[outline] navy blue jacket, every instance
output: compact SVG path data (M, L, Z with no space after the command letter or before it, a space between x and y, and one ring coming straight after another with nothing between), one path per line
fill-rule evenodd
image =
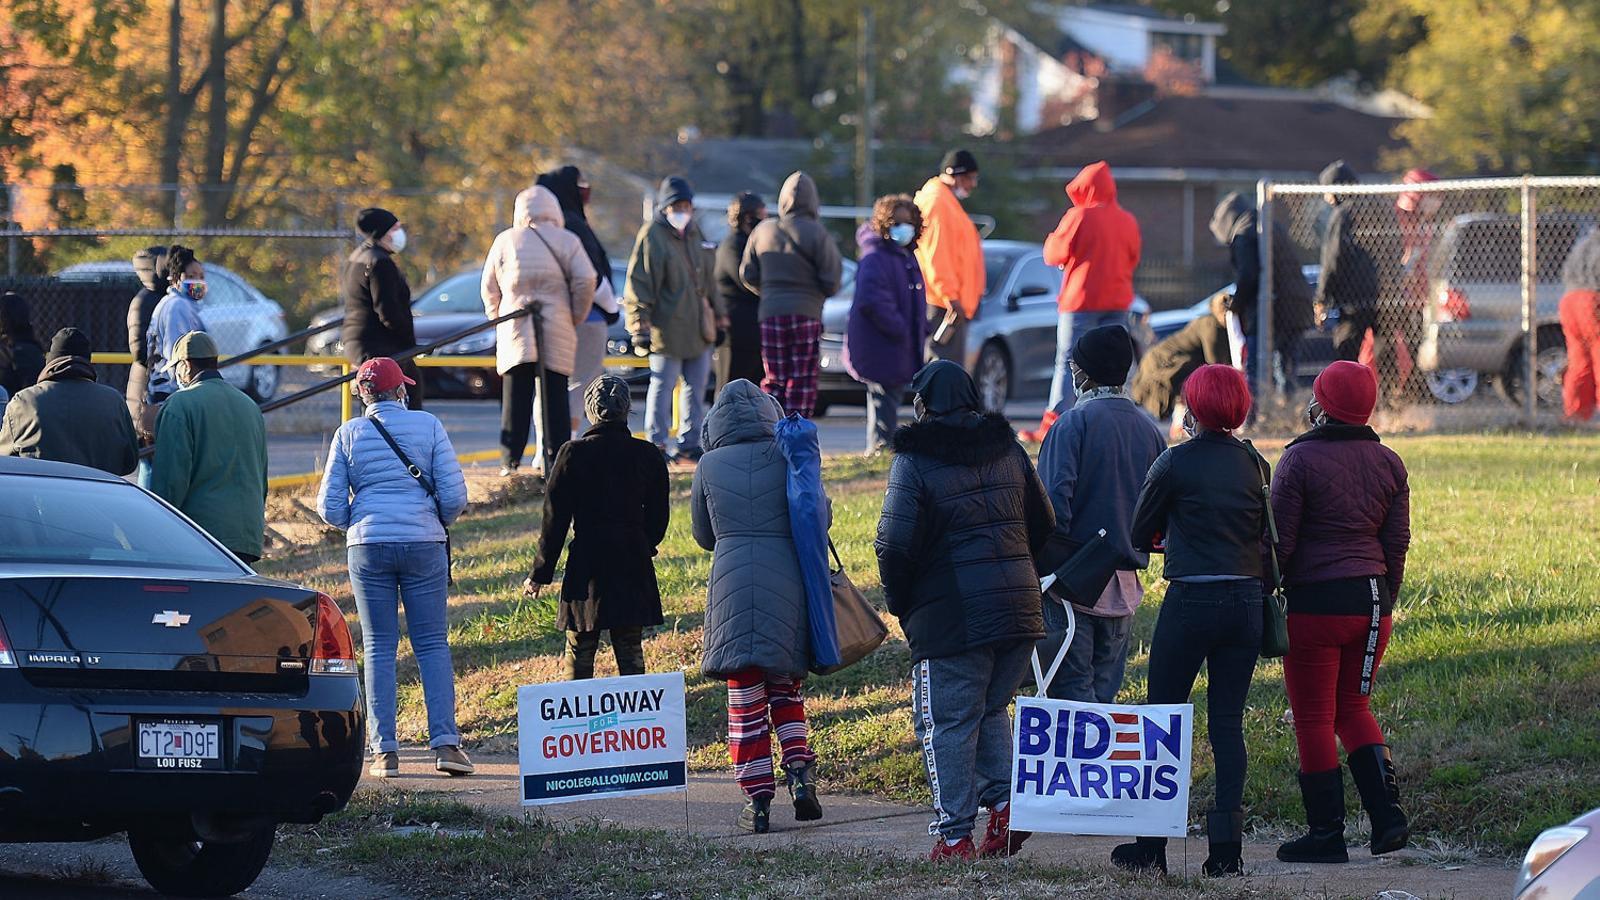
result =
M888 385L906 385L923 365L926 313L925 287L920 267L911 251L883 239L867 224L856 233L861 252L855 280L854 298L848 321L844 353L845 369L858 381Z

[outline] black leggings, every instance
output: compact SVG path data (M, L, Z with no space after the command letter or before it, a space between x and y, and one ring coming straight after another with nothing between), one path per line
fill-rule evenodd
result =
M594 664L600 641L600 630L585 632L567 631L565 662L567 681L594 678ZM609 629L619 675L637 675L645 673L645 661L642 646L643 628L637 627Z
M503 377L501 424L501 460L504 465L515 467L520 465L527 444L532 417L537 367L531 362L512 367ZM545 369L543 376L543 434L547 460L553 460L556 452L572 437L568 396L568 375Z

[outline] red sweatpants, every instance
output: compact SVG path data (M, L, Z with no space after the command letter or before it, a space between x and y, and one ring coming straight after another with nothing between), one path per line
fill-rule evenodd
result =
M1562 383L1565 416L1574 420L1586 421L1593 417L1600 399L1600 295L1592 291L1573 291L1562 297L1559 307L1559 315L1567 347L1567 366Z
M1384 735L1370 710L1369 697L1361 693L1362 669L1371 624L1368 616L1348 615L1290 614L1288 618L1290 649L1284 660L1285 682L1293 715L1302 773L1326 772L1340 767L1335 734L1347 753L1365 746L1384 743ZM1383 615L1375 652L1373 678L1388 642L1392 625L1391 616Z
M776 794L770 732L777 730L785 768L791 768L814 762L816 758L808 743L808 730L802 698L802 681L766 673L759 669L746 669L728 678L729 727L728 732L729 751L739 785L749 798L771 798Z

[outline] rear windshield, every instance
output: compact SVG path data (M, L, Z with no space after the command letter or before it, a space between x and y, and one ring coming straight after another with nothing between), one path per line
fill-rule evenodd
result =
M0 476L0 563L62 563L78 565L173 567L236 574L242 569L197 529L131 484L33 476Z

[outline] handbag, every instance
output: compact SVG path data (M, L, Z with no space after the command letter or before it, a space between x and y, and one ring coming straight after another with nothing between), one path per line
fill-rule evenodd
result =
M1265 460L1249 442L1245 442L1255 457L1262 482L1261 493L1269 546L1269 558L1271 577L1271 589L1264 594L1260 657L1271 659L1284 657L1289 650L1287 606L1277 554L1278 535L1271 503L1270 484Z
M700 324L701 336L707 344L717 344L718 334L717 317L707 298L702 294L700 298Z
M863 659L875 651L888 637L888 628L875 609L848 577L831 538L828 545L834 564L830 571L830 576L840 661L838 665L812 670L822 675L835 673Z
M374 426L406 469L433 502L435 507L435 513L445 533L445 545L447 560L447 584L454 587L453 570L453 557L450 533L440 509L434 482L418 467L413 463L388 431L376 417L368 416L367 420Z
M1045 591L1052 599L1064 601L1088 610L1093 608L1118 570L1126 564L1120 553L1106 540L1107 530L1101 529L1083 544L1054 572L1055 579Z

